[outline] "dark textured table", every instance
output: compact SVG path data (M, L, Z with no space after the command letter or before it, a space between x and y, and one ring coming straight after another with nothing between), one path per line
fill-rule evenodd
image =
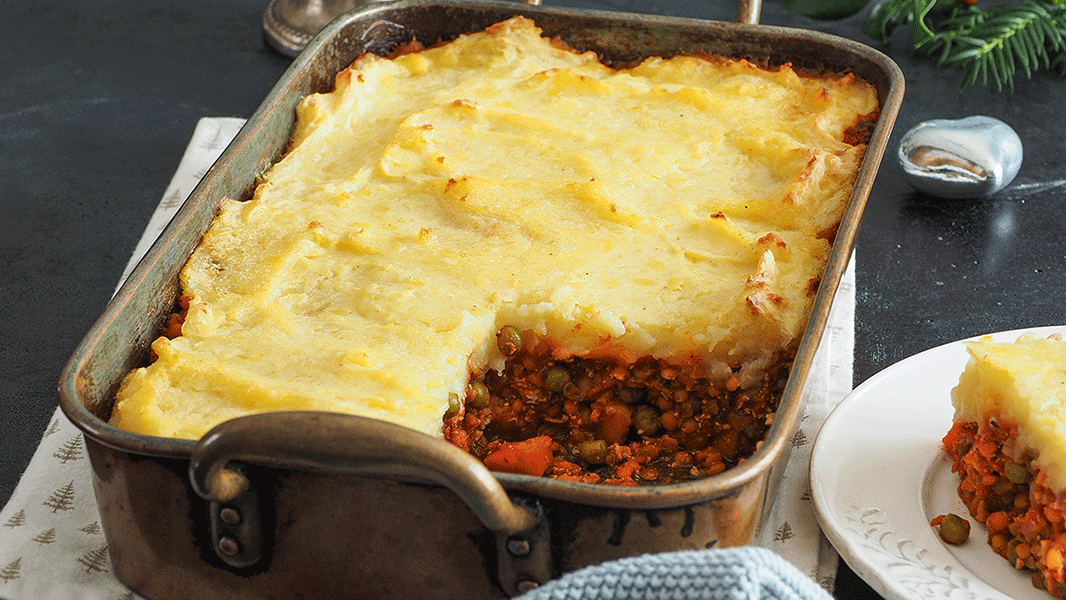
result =
M0 300L0 401L4 413L0 427L0 502L8 499L56 407L55 386L64 361L108 300L137 241L175 169L197 120L202 116L249 116L290 62L263 44L260 22L266 0L98 1L5 2L0 34L6 48L0 55ZM885 50L899 63L907 78L907 92L889 151L893 152L903 132L922 120L987 114L1015 126L1026 148L1026 159L1014 185L985 200L940 200L915 193L904 181L891 153L884 162L868 204L858 244L856 340L854 367L856 384L900 359L948 341L992 331L1063 323L1066 258L1063 202L1066 197L1066 84L1046 75L1020 82L1014 94L977 87L960 92L961 74L942 70L908 50L902 34ZM558 0L557 5L728 20L735 18L736 7L727 2L605 0L601 1ZM761 22L823 30L864 41L857 17L834 23L814 22L785 12L778 1L765 3ZM837 595L845 599L875 595L845 567L839 578Z

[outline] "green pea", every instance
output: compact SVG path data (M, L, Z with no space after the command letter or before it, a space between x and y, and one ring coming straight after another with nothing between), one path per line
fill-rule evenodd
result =
M991 486L991 490L994 495L1003 498L1013 499L1015 491L1014 485L1008 479L997 479L995 483Z
M1025 484L1029 482L1031 475L1025 467L1013 462L1009 461L1005 463L1004 470L1004 474L1009 481L1016 484Z
M578 446L578 453L581 458L591 464L602 464L606 462L607 449L607 445L605 441L601 439L596 439L583 442Z
M467 392L467 405L473 408L478 409L484 408L488 406L490 401L490 394L488 389L485 384L479 381L474 381L469 384L469 388Z
M450 418L458 414L461 408L460 400L458 394L453 392L448 394L448 407L444 417L446 418Z
M639 405L636 409L634 416L634 425L638 433L647 436L654 435L659 429L661 424L659 412L653 407L649 405Z
M554 392L561 392L571 380L569 373L565 367L557 365L550 368L545 375L544 384L547 389Z
M950 513L942 518L939 527L939 534L942 540L948 544L957 545L961 544L967 541L970 533L970 525L969 521L953 513Z
M1016 539L1012 538L1012 539L1008 541L1007 548L1006 557L1009 563L1014 564L1017 560L1018 557L1017 552L1017 547L1020 542Z
M500 351L505 357L513 357L522 349L522 340L521 335L517 328L508 325L501 328L497 334L497 344Z

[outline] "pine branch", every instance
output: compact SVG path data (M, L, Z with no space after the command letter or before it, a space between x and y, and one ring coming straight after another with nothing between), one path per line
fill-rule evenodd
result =
M1046 6L1032 0L1016 4L995 6L988 9L969 8L958 10L938 24L940 31L916 48L931 54L939 53L938 64L945 67L965 69L963 88L974 84L979 79L983 85L988 85L990 78L998 91L1006 86L1013 90L1015 77L1019 66L1029 79L1036 70L1049 68L1052 54L1061 54L1064 48L1060 22L1065 14L1062 6Z
M870 13L863 21L862 30L864 34L882 43L888 43L894 31L898 28L910 24L915 14L921 11L916 11L914 5L915 0L882 0L874 3ZM934 5L936 0L931 0L928 5Z
M998 91L1006 87L1012 90L1019 70L1029 79L1039 70L1051 70L1066 80L1066 0L1026 0L1016 3L998 5L985 9L965 3L955 3L947 9L935 0L882 0L870 12L863 24L863 32L886 43L895 29L908 24L912 26L911 44L913 48L936 56L939 66L964 70L963 89L980 82L984 85L993 84Z

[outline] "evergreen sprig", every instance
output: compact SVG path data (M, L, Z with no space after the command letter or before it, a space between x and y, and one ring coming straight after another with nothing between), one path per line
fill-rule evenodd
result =
M971 2L924 0L883 0L875 5L864 21L863 33L886 43L895 29L908 24L912 26L911 40L913 48L937 57L938 64L944 67L964 69L965 73L962 85L964 89L980 81L982 85L994 84L997 90L1014 89L1014 79L1020 69L1028 79L1039 70L1052 70L1066 80L1066 0L1027 0L982 8Z

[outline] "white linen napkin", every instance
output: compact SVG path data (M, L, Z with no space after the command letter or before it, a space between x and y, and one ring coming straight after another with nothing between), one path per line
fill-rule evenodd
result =
M92 488L91 474L81 433L57 408L25 473L0 515L0 598L16 600L135 600L139 598L114 578ZM774 510L763 530L761 545L784 557L824 587L831 590L837 567L837 556L820 531L811 506L808 468L811 446L817 432L830 410L851 390L854 331L854 258L841 284L824 339L810 375L806 413L793 441L794 448ZM244 121L236 118L204 118L199 121L180 164L130 260L122 279L132 270L198 182L236 134Z

